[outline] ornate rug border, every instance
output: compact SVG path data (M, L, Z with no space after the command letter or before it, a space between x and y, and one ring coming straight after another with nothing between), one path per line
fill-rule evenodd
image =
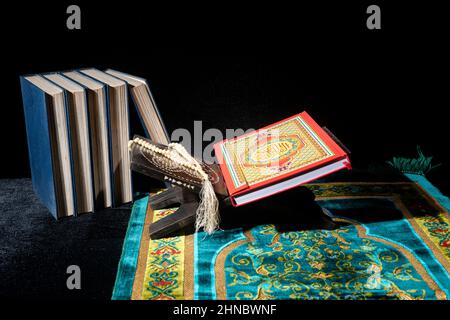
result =
M130 219L123 244L122 251L112 295L112 300L130 300L132 293L132 289L135 275L141 240L147 208L149 195L148 195L134 202L130 217Z

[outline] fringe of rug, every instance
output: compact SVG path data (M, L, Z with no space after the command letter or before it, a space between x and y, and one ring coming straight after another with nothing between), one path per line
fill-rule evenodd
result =
M441 164L431 165L433 157L431 156L428 157L424 155L420 147L421 146L417 146L418 157L416 158L393 157L392 161L387 161L391 166L403 173L423 175L423 176L431 170L441 165Z

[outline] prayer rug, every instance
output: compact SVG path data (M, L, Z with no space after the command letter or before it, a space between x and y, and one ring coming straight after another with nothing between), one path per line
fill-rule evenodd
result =
M428 182L423 176L408 175L412 182L366 183L321 183L305 185L316 195L316 201L330 217L340 225L339 229L280 232L272 225L260 225L247 230L239 228L219 231L210 236L202 232L156 240L149 240L148 227L150 223L172 213L175 209L154 211L147 207L148 196L135 201L126 236L112 299L155 300L192 299L329 299L448 299L450 292L450 201Z

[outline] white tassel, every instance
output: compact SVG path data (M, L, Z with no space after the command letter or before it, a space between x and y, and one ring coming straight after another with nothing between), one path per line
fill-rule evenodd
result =
M196 214L196 222L195 226L197 232L202 226L206 233L211 234L218 229L219 221L219 216L218 212L219 204L211 182L208 178L203 181L203 185L200 194L200 203L197 209Z
M219 204L213 186L208 176L204 171L199 162L187 152L185 148L181 144L175 143L169 144L169 149L175 151L177 160L186 162L194 166L203 179L203 184L199 196L201 200L196 212L196 221L195 226L197 232L202 227L206 233L211 234L218 229L219 223L219 212L218 214Z

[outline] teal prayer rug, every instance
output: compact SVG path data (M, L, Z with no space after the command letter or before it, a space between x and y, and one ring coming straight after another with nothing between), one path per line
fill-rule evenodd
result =
M148 196L134 203L112 299L161 300L184 299L226 299L253 300L276 299L400 299L404 300L427 299L448 299L450 292L450 201L428 182L423 176L408 175L412 182L366 183L318 183L305 186L314 193L317 202L323 209L340 227L334 230L315 230L278 232L274 225L264 224L245 230L241 228L219 231L208 237L204 232L155 240L149 240L148 224L172 213L174 209L154 211L147 207Z

